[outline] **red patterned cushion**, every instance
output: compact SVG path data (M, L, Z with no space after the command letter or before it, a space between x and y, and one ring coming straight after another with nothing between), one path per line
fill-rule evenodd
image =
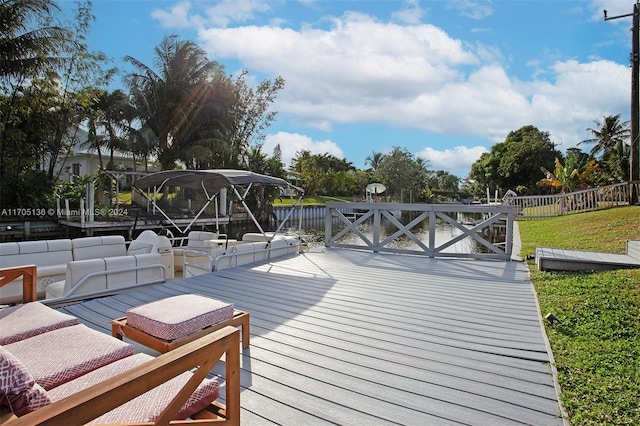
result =
M0 345L0 407L5 406L18 417L50 403L52 403L45 390L35 384L34 379L22 362L7 350Z
M38 302L32 302L5 308L0 310L0 345L5 345L56 329L69 326L74 325L79 323L78 319L48 307Z
M168 298L140 306L127 311L127 324L161 339L172 340L186 336L209 326L232 318L234 309L232 304L200 295L188 294Z
M190 373L183 374L98 418L92 423L128 423L154 421L169 402L190 377ZM59 386L48 392L53 401L57 401L82 391L93 385L100 383L114 376L153 359L150 355L143 354L137 354L117 361L86 374L76 379ZM203 409L219 396L219 387L217 381L205 379L182 407L176 418L185 419Z
M52 401L48 394L46 390L36 383L35 383L33 387L31 388L25 393L26 405L14 413L18 416L21 416L36 410L52 403Z
M102 366L133 354L133 346L110 336L91 329L83 325L75 325L55 330L13 343L4 347L21 360L38 384L48 390Z

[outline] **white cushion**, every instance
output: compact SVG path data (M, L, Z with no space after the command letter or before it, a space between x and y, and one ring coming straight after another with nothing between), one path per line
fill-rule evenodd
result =
M115 273L113 272L106 275L106 288L111 289L133 284L136 284L136 270ZM104 259L105 263L105 271L114 271L119 269L132 268L136 266L136 260L135 256L128 255L126 256L122 256L106 258Z
M191 231L188 236L188 242L187 246L191 249L199 249L207 251L209 250L209 247L205 241L210 240L217 239L218 235L219 234L211 232L203 231Z
M94 259L98 258L111 257L126 255L126 247L124 237L117 235L112 236L92 237L79 238L72 240L73 254L73 260L79 260Z
M104 271L106 267L105 259L88 259L69 262L67 265L67 272L64 286L63 295L65 295L84 277L90 273L98 271ZM75 294L98 290L106 289L106 275L98 275L87 279L82 285L82 288L77 290Z
M141 241L135 240L130 243L127 253L128 255L143 254L151 253L153 249L153 244L148 243Z
M160 267L147 269L140 269L136 271L136 283L144 283L156 281L158 282L163 279L163 272ZM134 255L136 266L151 265L162 265L162 256L158 253L151 253L149 254Z

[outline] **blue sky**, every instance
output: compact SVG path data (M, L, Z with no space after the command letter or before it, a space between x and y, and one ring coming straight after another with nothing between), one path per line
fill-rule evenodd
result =
M263 148L268 155L279 143L286 163L301 149L343 157L358 167L365 168L365 159L375 151L385 153L397 145L430 162L432 169L445 170L464 178L469 173L471 164L496 143L504 141L509 132L531 124L548 133L562 152L591 136L586 130L605 116L619 114L625 120L629 119L631 18L603 22L603 8L612 16L631 13L634 0L496 0L490 1L456 0L436 1L364 0L360 1L316 0L221 0L203 1L93 0L93 12L96 17L88 41L90 49L105 52L117 66L124 66L122 59L128 54L148 65L153 65L153 50L165 35L174 33L199 44L232 75L245 68L256 81L281 76L287 81L276 102L277 120L269 129ZM73 3L65 0L60 5L69 9Z

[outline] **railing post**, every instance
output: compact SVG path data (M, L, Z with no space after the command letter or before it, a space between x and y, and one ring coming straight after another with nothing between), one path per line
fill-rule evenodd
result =
M331 239L332 233L332 207L327 206L325 210L325 245L326 247L328 243Z
M506 228L505 245L505 254L510 258L512 257L513 245L513 222L515 218L513 211L509 211L507 214Z
M430 252L429 257L435 257L435 243L436 221L436 216L435 212L432 208L429 212L429 237L428 248Z
M380 232L381 218L380 207L379 209L377 205L374 208L374 217L373 238L373 242L374 252L378 252L377 248L379 247L380 239Z

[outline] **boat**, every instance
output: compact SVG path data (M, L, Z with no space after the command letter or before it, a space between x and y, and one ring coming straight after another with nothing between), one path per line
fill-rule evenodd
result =
M83 237L75 239L0 243L0 263L4 268L32 264L37 267L38 299L54 300L58 302L73 301L113 294L135 287L208 273L212 271L266 260L280 256L298 253L305 245L301 235L301 218L297 224L297 232L285 234L285 226L296 209L301 209L304 191L283 179L243 170L220 169L216 170L173 170L154 173L136 180L132 187L148 201L151 208L162 215L169 225L159 235L148 229L127 244L122 236ZM196 222L210 204L216 204L216 219L218 213L217 202L222 197L225 204L228 192L244 209L258 231L246 233L239 238L233 239L220 232L216 225L216 232L194 230ZM266 231L247 204L247 196L258 185L272 186L292 199L290 211L273 231ZM197 189L203 192L206 200L202 208L182 226L165 212L157 202L158 195L168 187ZM17 303L22 292L22 285L17 280L0 289L0 304ZM182 236L174 238L174 231Z
M283 179L244 170L226 169L211 169L209 170L173 170L157 172L136 180L133 186L150 204L154 211L159 212L179 234L188 235L177 240L170 229L164 229L174 246L174 268L185 277L197 275L218 269L250 263L299 251L304 245L301 229L302 214L297 214L297 232L293 235L285 235L283 229L296 210L302 211L304 190ZM218 201L223 207L226 203L227 191L231 191L231 196L242 206L259 232L244 233L240 239L232 239L218 232L218 225L215 233L202 234L189 238L194 234L190 230L209 205L215 204L216 220L219 211ZM246 201L247 196L256 184L278 187L282 194L291 197L291 206L287 214L274 231L265 231ZM189 188L203 191L206 202L183 228L159 206L157 201L159 194L169 187ZM208 253L203 257L203 250Z

